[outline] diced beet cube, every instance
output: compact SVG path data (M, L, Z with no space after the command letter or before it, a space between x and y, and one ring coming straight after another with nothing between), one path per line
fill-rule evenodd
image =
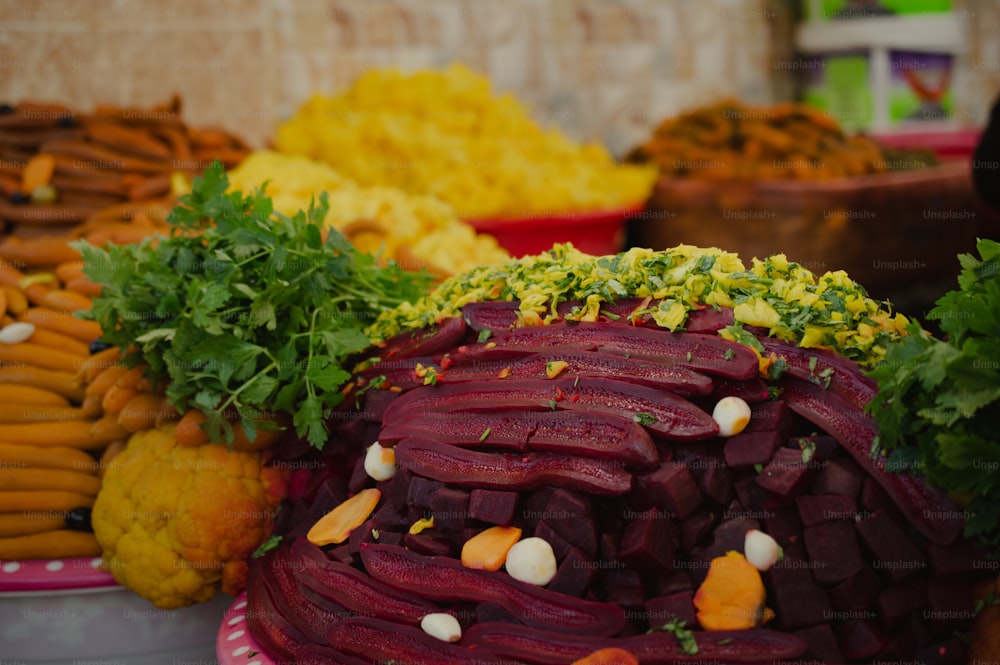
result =
M533 533L534 536L542 539L549 543L552 548L557 561L561 561L570 551L573 546L567 541L546 522L543 521L538 524Z
M771 495L758 484L756 477L750 476L737 481L734 486L735 490L740 502L745 510L752 517L756 519L762 516L766 515L770 501Z
M659 518L652 514L648 514L631 521L622 536L619 552L619 558L640 571L649 572L672 570L675 555L678 543L677 529L671 521Z
M838 642L846 660L869 660L879 653L887 643L885 636L881 634L871 622L862 620L837 622L834 628L838 638Z
M648 623L649 628L657 629L676 619L683 620L689 627L697 624L696 610L693 604L693 592L689 590L667 595L650 598L644 602L644 617Z
M369 519L359 526L353 529L350 533L348 543L352 554L357 554L360 552L361 544L375 542L373 531L376 527L375 523L373 519Z
M864 474L854 461L847 457L837 457L827 461L818 471L813 484L813 491L817 494L837 494L851 496L857 496L860 492L864 478Z
M441 537L430 535L428 531L417 534L411 534L407 533L404 537L404 543L405 547L419 554L430 556L454 556L455 550L450 541Z
M687 569L677 568L679 563L686 563L688 560L678 558L674 563L675 569L673 572L665 571L659 574L653 575L651 579L647 579L647 594L653 596L662 596L671 595L682 592L693 592L694 587L686 570Z
M864 564L852 522L840 521L832 521L805 529L804 534L805 547L811 560L817 564L812 573L819 584L833 584L844 580L859 572Z
M498 525L510 525L513 521L519 496L517 492L475 489L471 491L468 509L470 518Z
M927 587L927 608L922 614L923 619L929 619L935 631L941 634L950 631L959 629L964 625L968 625L975 616L975 603L971 585L957 580L931 579Z
M378 529L390 529L395 528L408 527L410 523L405 509L401 511L397 509L389 503L383 503L375 512L372 516L374 527Z
M637 609L642 607L644 595L642 580L638 572L629 568L613 568L601 570L600 575L600 581L606 601L618 604L626 608Z
M568 553L559 565L556 574L546 587L550 590L581 598L585 596L595 577L599 563L594 561L584 553L575 547L571 547Z
M942 546L931 544L925 549L934 577L945 576L972 575L977 576L989 574L995 577L1000 569L1000 561L991 560L987 559L984 552L981 548L965 538L961 538L949 546Z
M723 459L712 457L701 457L687 463L689 469L694 477L699 488L705 498L721 506L730 502L733 495L733 487L732 477L727 465Z
M822 663L843 663L843 657L831 624L825 623L794 631L795 635L804 640L809 647L804 655L806 659L814 659Z
M801 451L781 447L776 453L770 463L766 465L757 477L757 482L759 486L781 497L788 499L803 492L813 477L815 468L812 462L804 462Z
M778 400L772 400L751 405L751 418L743 432L773 431L781 435L782 440L787 439L794 423L793 414L784 401Z
M475 612L475 617L476 623L488 623L495 622L520 624L519 620L506 610L497 604L489 602L482 602L476 605Z
M641 495L652 505L674 513L678 519L682 519L693 512L702 503L702 496L694 479L690 472L683 464L675 462L663 462L658 469L650 473L636 477L637 486Z
M379 530L379 537L373 541L387 545L402 545L404 540L404 533L384 530Z
M373 484L373 480L364 467L364 456L360 456L355 462L350 476L348 482L348 490L350 494L354 494L364 488L369 487Z
M820 463L831 459L838 455L841 450L840 444L833 437L824 435L819 436L793 437L787 440L786 447L798 452L800 454L807 450L813 451L805 455L811 455L811 460L816 468L822 467Z
M958 638L952 638L921 649L914 654L914 662L930 665L962 665L968 662L967 657L967 651L965 646ZM980 660L977 665L995 665L995 663L987 660ZM978 661L972 661L975 665Z
M390 480L376 484L382 493L381 500L382 505L391 505L394 510L401 513L405 511L409 490L409 486L413 476L405 469L398 469Z
M787 631L830 622L832 610L825 590L815 583L808 569L788 567L785 561L785 565L779 564L764 574L768 589L767 598L768 606L774 610L776 623Z
M434 527L443 531L455 532L462 529L468 518L469 493L461 490L446 487L437 490L430 496L430 509L434 517Z
M518 521L529 528L533 529L544 516L546 506L555 488L549 487L545 487L533 492L523 501L520 515Z
M597 553L597 538L589 502L585 495L564 489L557 489L551 496L544 511L544 516L542 520L563 537L568 542L578 548L589 557L594 557Z
M764 531L777 541L782 548L787 548L793 544L802 542L802 536L803 526L796 510L791 508L784 508L771 511L764 518Z
M706 538L715 523L716 516L714 512L703 506L684 519L679 523L680 531L680 550L684 553L690 552L693 548Z
M690 551L690 561L678 560L673 566L679 566L686 565L690 566L690 575L694 585L700 585L704 580L707 574L708 567L712 559L723 556L729 551L742 552L747 531L753 529L759 529L759 521L744 517L723 520L711 535L711 539L708 544L695 547Z
M860 495L861 506L869 511L877 513L882 513L898 524L906 524L906 521L895 504L873 477L866 477L862 484L861 497Z
M854 496L831 494L818 495L801 495L796 498L796 504L803 526L810 527L829 521L838 520L853 520L858 516L856 500Z
M351 565L355 562L356 558L350 550L350 546L348 542L329 549L326 553L330 559Z
M367 391L364 396L364 407L361 413L363 419L369 422L381 423L386 410L392 402L399 398L400 394L389 390L381 389Z
M595 523L595 529L598 534L607 533L620 533L624 528L627 522L625 512L630 509L630 504L622 497L613 496L603 497L591 496L592 506L591 512Z
M926 585L909 583L883 590L878 596L877 605L883 624L887 627L892 628L910 615L921 609L926 604Z
M862 543L872 556L875 568L892 582L896 584L926 568L925 558L921 552L901 528L883 513L877 513L857 522L855 526Z
M444 483L414 475L411 480L408 489L406 503L411 506L428 509L430 508L430 498L434 491L444 487Z
M599 538L599 558L604 561L614 561L619 559L619 555L621 539L621 535L616 533L602 533Z
M854 613L860 613L868 611L874 602L881 588L880 580L873 570L866 564L858 573L831 587L828 592L830 600L835 608L841 612Z
M725 462L731 467L739 469L752 467L758 464L767 464L782 445L783 439L779 432L773 431L746 431L727 438L724 450Z

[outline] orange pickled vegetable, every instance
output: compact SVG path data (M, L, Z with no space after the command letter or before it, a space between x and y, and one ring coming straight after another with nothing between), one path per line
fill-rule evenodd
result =
M773 612L765 606L765 589L759 571L739 552L731 551L724 556L717 557L711 561L707 577L694 595L693 601L697 611L697 618L700 625L707 630L737 630L758 627L773 617Z
M510 526L495 526L486 529L469 539L463 546L461 553L461 563L468 568L493 571L497 571L503 566L509 551L520 538L523 530Z
M307 539L312 543L318 546L343 543L348 538L352 530L363 524L373 512L381 497L381 492L374 488L368 488L360 491L340 504L316 522L307 534Z

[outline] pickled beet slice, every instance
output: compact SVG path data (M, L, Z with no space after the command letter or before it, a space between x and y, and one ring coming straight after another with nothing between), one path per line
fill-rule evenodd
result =
M782 382L783 397L794 411L835 437L861 467L878 482L908 520L925 536L934 543L948 545L957 538L962 528L962 521L954 516L961 514L944 492L929 486L922 480L907 474L885 471L885 458L877 455L873 458L872 448L876 435L876 427L872 420L838 394L811 383L786 377Z
M671 665L675 663L769 663L798 657L805 653L806 643L796 636L763 629L755 629L736 631L692 631L698 650L695 654L684 653L677 639L670 633L655 631L649 634L622 638L602 638L583 634L569 635L506 623L481 623L473 626L467 631L463 641L486 649L499 656L545 665L566 665L599 649L614 647L623 649L635 655L642 665Z
M560 375L569 377L598 377L625 380L635 384L668 390L680 395L709 395L714 384L709 377L687 367L605 353L568 350L545 350L512 360L509 349L497 348L478 352L454 355L447 370L443 372L440 382L447 384L495 379L501 374L513 378L546 378L550 363L559 362L567 363Z
M272 656L284 660L290 659L300 644L308 643L308 638L283 615L275 604L265 584L262 572L256 560L249 559L250 570L248 577L246 620L248 628L261 645Z
M358 614L389 619L417 626L425 614L441 611L436 604L424 598L398 590L385 588L363 572L353 567L330 559L317 547L304 539L297 539L292 548L293 557L302 569L297 573L301 583L320 596Z
M718 424L699 407L672 393L613 379L510 379L472 382L452 385L427 386L410 391L395 401L386 412L385 420L391 422L408 414L434 412L485 412L514 409L531 411L566 410L605 413L629 419L637 419L652 432L674 440L695 440L708 438L718 434Z
M449 317L431 327L400 333L375 346L368 352L367 357L377 356L383 361L391 359L398 360L420 356L432 356L437 353L442 352L457 346L464 340L467 330L466 322L460 317Z
M757 376L759 364L755 353L745 346L724 340L716 335L693 333L673 333L663 330L655 330L618 323L582 323L555 323L548 325L527 327L495 334L491 340L499 347L558 347L562 349L593 350L636 358L662 361L669 359L683 365L715 375L738 379L748 379Z
M648 431L632 419L604 413L570 410L531 412L501 410L482 413L456 412L410 412L385 422L379 436L380 443L389 444L408 437L427 438L463 447L575 454L587 457L615 459L630 465L647 467L658 463L659 455Z
M861 409L874 398L877 391L877 383L863 375L857 363L826 349L810 348L803 348L772 337L760 337L758 340L765 349L766 354L774 353L785 360L792 369L797 370L789 373L802 379L825 383L829 380L829 386L857 408Z
M313 643L300 646L295 652L292 661L296 665L370 665L369 661L350 656L327 646Z
M551 453L530 453L514 455L471 451L428 439L407 438L396 444L394 449L398 464L413 473L457 486L499 490L528 490L551 485L599 494L623 494L631 489L632 475L615 462Z
M395 546L367 544L362 547L361 557L368 574L387 585L437 601L467 601L496 603L524 623L571 634L614 635L624 627L625 621L621 608L616 605L583 600L519 582L505 573L469 569L453 558L422 556Z
M484 661L491 661L489 653L483 649L472 649L451 644L432 637L419 628L368 617L353 617L332 625L327 634L328 643L336 645L339 650L379 663L405 663L409 665L483 665Z
M328 624L342 618L343 607L339 604L326 602L324 598L316 596L308 589L301 589L296 582L296 572L299 562L290 556L291 548L283 546L269 552L260 558L258 571L276 609L312 641L322 640Z

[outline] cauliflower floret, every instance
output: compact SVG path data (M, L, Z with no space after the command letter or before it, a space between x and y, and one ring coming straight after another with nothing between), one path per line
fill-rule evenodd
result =
M287 487L287 472L262 465L260 452L228 451L225 446L210 444L194 447L177 447L173 424L133 434L125 451L113 460L106 471L100 493L93 508L92 522L96 536L103 549L105 564L118 582L162 608L176 608L210 600L220 588L233 596L242 590L247 573L245 559L265 540L270 531L273 515Z

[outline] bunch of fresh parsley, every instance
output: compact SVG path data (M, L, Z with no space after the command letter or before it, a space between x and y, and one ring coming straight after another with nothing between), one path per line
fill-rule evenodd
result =
M228 191L228 178L218 162L193 182L193 189L170 214L171 235L124 246L94 247L83 241L73 244L83 254L85 275L103 287L88 317L100 323L105 342L125 349L133 347L128 363L146 362L150 379L169 382L166 395L182 412L195 407L209 416L204 426L211 440L232 442L231 414L239 414L250 438L271 412L291 413L296 432L320 448L326 441L325 411L344 399L339 391L350 375L340 365L345 358L371 344L363 331L379 313L424 294L430 275L405 271L394 265L380 266L372 256L357 252L339 232L322 224L328 208L325 194L307 211L290 218L274 212L271 200L259 190L249 195Z
M966 254L958 256L962 268L957 288L940 298L928 316L939 323L948 340L944 341L932 337L914 323L908 329L909 334L888 347L884 361L870 374L879 384L879 392L868 408L878 424L880 447L892 451L886 466L899 470L911 470L924 475L929 483L947 490L966 505L966 535L979 538L1000 555L1000 400L1000 244L984 238L977 243L979 258Z

